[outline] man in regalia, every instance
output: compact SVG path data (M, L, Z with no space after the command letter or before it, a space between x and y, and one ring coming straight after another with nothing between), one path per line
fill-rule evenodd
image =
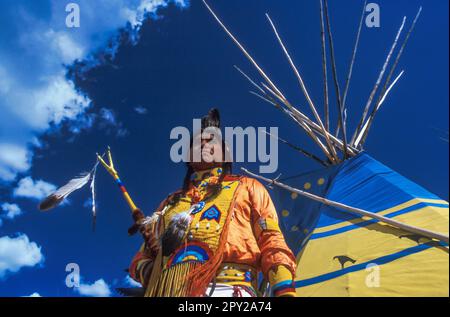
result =
M256 180L248 177L231 174L231 163L227 159L227 146L222 140L218 141L217 136L220 132L220 118L218 110L212 109L202 120L201 129L190 141L190 159L181 189L167 197L151 217L146 219L142 231L145 241L133 259L129 269L130 276L146 288L145 296L175 296L252 297L261 295L258 291L258 278L260 271L265 280L269 282L273 296L295 296L295 287L293 279L295 275L295 258L286 244L278 223L276 211L268 192L263 185ZM195 151L200 151L200 160L193 159Z

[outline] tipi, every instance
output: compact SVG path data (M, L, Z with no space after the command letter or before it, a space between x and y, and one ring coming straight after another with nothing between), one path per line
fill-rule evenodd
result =
M406 17L402 22L366 104L360 121L352 135L347 135L346 116L346 99L360 36L366 2L363 8L351 61L343 92L337 80L334 50L327 1L320 0L322 59L324 83L324 118L321 118L298 69L286 48L276 26L267 14L267 19L298 80L314 118L309 117L290 102L232 33L227 28L207 3L202 0L216 20L258 71L264 81L259 84L236 66L255 88L253 93L281 111L301 127L319 148L325 158L312 154L281 139L280 140L325 166L321 169L281 181L269 180L274 185L274 196L283 232L289 245L297 256L298 266L296 278L297 294L301 296L449 296L449 256L448 252L449 210L448 203L380 163L364 152L363 146L375 117L390 91L402 75L403 70L393 77L400 58L421 11L421 7L400 46L399 42L405 25ZM338 123L336 131L331 132L327 76L328 63L331 65L337 108ZM326 60L329 51L330 61Z

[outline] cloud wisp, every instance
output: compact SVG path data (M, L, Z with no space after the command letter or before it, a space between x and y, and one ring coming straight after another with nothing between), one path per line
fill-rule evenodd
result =
M77 0L80 10L80 28L68 28L65 23L67 15L65 2L56 0L44 0L37 6L34 0L0 1L0 39L0 110L0 182L7 183L14 181L18 174L27 173L32 165L34 149L41 146L39 139L41 135L60 129L61 124L68 124L72 133L77 133L92 126L94 117L86 117L86 111L91 105L91 100L76 88L74 84L67 76L67 67L77 61L83 61L90 67L101 62L98 58L100 51L113 57L120 43L120 30L127 32L131 40L137 41L140 29L147 17L157 17L158 8L167 7L171 2L182 8L189 5L188 0ZM127 132L120 126L119 136Z
M131 278L130 275L128 275L126 276L124 281L127 286L134 287L142 287L142 285L136 281Z
M148 109L142 106L138 106L134 108L135 112L141 115L144 115L148 113Z
M42 264L44 261L44 256L41 251L41 247L34 242L30 241L27 235L21 234L16 237L12 237L6 236L0 237L0 278L5 277L7 273L15 273L25 267L33 267Z
M21 208L16 204L4 202L0 207L0 208L3 212L1 215L1 216L11 220L18 216L22 214L22 212Z
M112 293L112 292L109 286L103 279L99 279L92 284L85 283L81 283L79 287L74 288L74 290L82 296L95 297L110 297Z
M56 190L56 186L42 180L33 180L30 176L23 178L18 182L18 186L14 189L13 194L15 197L30 198L28 199L40 200L46 197L50 194Z

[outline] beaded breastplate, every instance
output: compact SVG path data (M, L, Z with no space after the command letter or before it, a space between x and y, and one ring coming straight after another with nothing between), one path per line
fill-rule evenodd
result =
M190 218L190 222L186 230L183 241L180 246L167 256L162 256L161 263L161 274L154 285L149 285L146 296L186 296L188 291L187 286L188 282L185 278L192 270L206 262L213 257L221 242L223 243L222 235L223 230L232 214L235 193L239 184L239 179L221 182L222 189L216 196L205 201L201 200L197 202L191 197L184 197L177 203L166 210L162 217L165 230L172 220L176 219L177 215L189 213Z

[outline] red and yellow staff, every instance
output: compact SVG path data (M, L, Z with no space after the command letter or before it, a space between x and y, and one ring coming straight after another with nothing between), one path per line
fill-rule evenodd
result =
M114 166L110 149L108 146L107 153L109 164L106 163L101 156L97 152L97 158L104 167L113 178L119 187L125 199L131 210L134 222L135 222L133 226L129 228L128 232L130 235L134 234L141 228L142 222L145 217L141 209L137 208L136 206L122 182L117 171Z

